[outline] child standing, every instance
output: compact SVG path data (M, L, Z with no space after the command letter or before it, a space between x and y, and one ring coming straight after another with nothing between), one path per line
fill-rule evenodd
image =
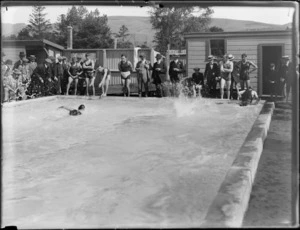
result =
M275 94L275 100L277 100L277 91L276 93L278 82L278 73L275 69L275 65L276 64L272 63L270 65L270 71L269 69L268 77L270 85L270 91L271 99L272 101Z

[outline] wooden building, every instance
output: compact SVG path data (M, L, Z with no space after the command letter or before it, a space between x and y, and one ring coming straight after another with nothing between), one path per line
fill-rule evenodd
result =
M246 53L248 60L253 61L258 67L258 69L250 74L251 86L257 91L260 96L269 94L267 74L268 69L271 62L275 63L276 67L280 66L282 56L287 55L291 58L292 52L292 31L286 30L288 31L252 31L230 32L198 33L193 33L185 34L187 58L187 75L191 76L195 67L200 67L202 72L204 72L205 64L208 62L207 57L210 55L221 57L228 52L234 56L236 61L241 60L241 53Z
M26 57L27 57L31 55L35 55L37 59L37 62L40 63L44 61L48 56L52 56L57 57L62 55L64 48L63 46L54 43L45 39L41 39L43 40L2 40L2 46L1 44L2 51L6 54L5 59L10 59L14 62L13 63L19 60L19 53L23 51L26 55Z

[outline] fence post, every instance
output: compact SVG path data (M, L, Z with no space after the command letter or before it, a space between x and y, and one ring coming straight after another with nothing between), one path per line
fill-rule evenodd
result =
M150 58L152 60L150 60L152 67L155 61L154 53L154 49L152 48L151 47L151 51Z
M107 60L106 49L103 49L103 67L107 67Z
M169 71L170 59L169 51L170 49L170 44L167 45L166 60L165 64L166 66L166 80L169 81L170 81Z

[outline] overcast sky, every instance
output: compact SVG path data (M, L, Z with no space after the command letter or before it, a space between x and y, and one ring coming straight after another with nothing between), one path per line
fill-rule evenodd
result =
M260 8L256 7L213 7L214 13L212 16L214 18L222 18L242 20L247 20L260 22L274 24L282 25L287 23L292 22L293 10L292 8L283 7L281 8L264 7ZM101 15L105 14L109 16L149 16L148 11L149 9L145 7L141 8L137 6L130 7L112 6L87 6L87 10L93 10L98 7ZM21 6L17 7L13 7L1 8L2 13L1 15L2 19L2 23L28 23L29 15L32 11L32 7L24 7ZM52 23L56 22L59 15L62 14L66 14L70 6L46 6L46 18L50 20Z

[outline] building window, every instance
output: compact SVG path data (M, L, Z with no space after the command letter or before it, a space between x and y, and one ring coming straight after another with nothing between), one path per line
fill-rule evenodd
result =
M220 39L216 40L210 40L210 51L211 55L218 57L220 57L220 58L224 56L226 52L225 49L225 40L223 39Z

